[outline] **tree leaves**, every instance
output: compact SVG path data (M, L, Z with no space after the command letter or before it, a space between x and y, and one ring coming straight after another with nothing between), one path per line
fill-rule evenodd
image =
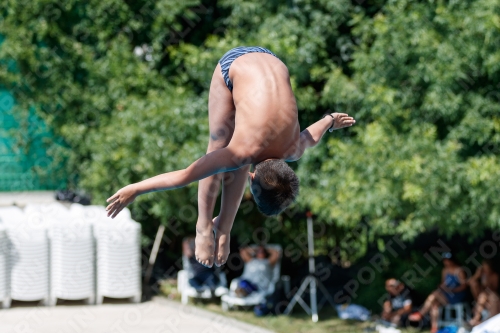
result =
M17 1L9 0L1 3L2 22L0 34L7 36L0 49L0 82L14 93L23 107L35 106L40 115L72 149L60 146L52 153L68 157L67 170L79 176L78 186L89 190L97 203L119 187L157 174L184 167L205 152L208 134L207 99L211 76L218 60L230 48L242 45L259 45L271 49L287 64L299 107L299 119L303 128L328 111L348 112L358 120L354 127L326 135L323 143L305 155L296 165L301 180L300 210L310 209L337 234L324 233L318 239L324 249L333 246L346 247L339 235L346 234L360 223L367 223L370 237L396 233L410 239L422 231L437 228L444 234L459 232L475 236L487 228L498 227L500 191L497 182L500 165L500 65L500 0L456 1L366 1L359 5L348 1L194 1L146 0L133 3L113 0L67 2L63 5L50 1L32 1L28 7ZM138 216L146 216L145 211L164 222L171 217L192 223L196 217L196 189L195 185L173 192L146 195L134 204ZM291 239L305 230L290 223L294 216L285 214L282 231ZM238 216L236 222L260 226L262 217L244 212Z

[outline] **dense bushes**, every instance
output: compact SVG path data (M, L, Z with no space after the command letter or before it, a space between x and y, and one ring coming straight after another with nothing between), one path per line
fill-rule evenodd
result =
M356 261L379 237L395 234L409 240L421 232L438 228L442 234L460 233L475 236L497 226L500 218L499 156L500 130L500 45L499 0L456 1L379 1L245 1L95 0L89 1L7 0L0 3L0 34L7 36L0 49L0 84L11 91L17 100L16 116L29 127L27 108L32 107L67 144L48 149L58 162L64 157L71 187L83 188L93 195L94 203L100 204L120 186L184 166L204 153L207 140L207 90L216 61L232 46L259 45L270 48L288 65L300 110L300 122L304 127L328 110L349 112L359 120L354 128L329 135L319 147L305 155L296 165L303 185L298 205L278 220L263 221L247 195L236 221L234 233L244 237L264 228L257 237L294 246L302 251L300 240L306 228L298 212L311 208L324 227L316 238L320 253L340 252L343 260ZM154 235L155 222L172 223L169 246L180 249L178 239L194 230L196 215L196 185L174 191L143 196L133 205L134 216L143 222L147 236ZM361 222L368 227L359 237L351 232ZM343 241L348 237L358 239L357 243Z

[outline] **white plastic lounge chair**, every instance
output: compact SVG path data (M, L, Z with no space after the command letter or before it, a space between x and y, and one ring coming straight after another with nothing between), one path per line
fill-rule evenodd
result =
M276 284L280 279L281 268L282 248L279 244L269 244L265 247L280 251L280 256L277 262L273 268L273 275L268 287L267 290L257 291L252 293L246 297L240 297L236 296L235 292L241 279L242 278L236 278L232 280L230 287L229 293L221 297L221 301L222 309L225 311L232 309L236 306L252 306L257 305L265 301L266 296L270 295L274 293ZM252 248L257 248L257 245L253 245Z
M182 256L183 266L183 270L179 271L177 277L177 289L181 294L181 298L182 304L187 304L189 297L193 298L208 299L212 298L214 296L216 297L220 297L228 293L226 274L222 272L220 268L216 266L215 273L219 279L219 283L214 291L214 295L212 296L211 290L207 287L201 292L199 292L187 282L192 278L193 274L192 266L187 256Z

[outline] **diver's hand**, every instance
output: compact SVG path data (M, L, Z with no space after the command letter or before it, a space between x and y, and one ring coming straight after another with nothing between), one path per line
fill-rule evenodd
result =
M139 193L133 183L130 185L126 186L119 190L114 195L107 199L107 202L110 203L106 208L108 218L110 215L112 218L116 217L119 212L129 204L133 202Z
M352 125L356 123L356 122L352 116L351 118L348 114L342 113L332 113L331 115L333 118L333 125L332 129L334 129L334 130L352 126Z

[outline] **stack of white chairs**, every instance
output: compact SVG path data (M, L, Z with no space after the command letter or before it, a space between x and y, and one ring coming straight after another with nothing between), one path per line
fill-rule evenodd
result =
M55 306L57 299L72 300L77 300L86 299L88 304L93 304L95 300L95 263L94 240L92 232L92 224L87 222L85 219L72 216L68 210L66 208L52 212L53 221L49 228L49 235L51 243L51 278L50 303Z
M81 218L88 223L93 224L104 221L104 222L109 221L113 221L107 217L105 207L92 205L90 206L84 206L80 204L75 203L71 205L69 210L71 215L76 218Z
M0 302L3 308L7 308L10 307L10 286L9 279L10 281L9 266L9 258L10 248L5 228L3 224L0 219Z
M141 299L141 263L140 240L141 229L139 224L130 219L130 214L127 209L128 217L125 211L121 219L110 223L96 223L94 226L94 234L96 239L97 251L97 264L98 268L97 281L97 304L101 303L104 296L116 298L126 298L131 297L137 304Z
M45 304L50 304L50 294L49 290L50 278L49 274L50 270L50 246L47 231L48 224L50 223L43 213L32 211L28 214L27 212L16 212L15 207L11 207L11 212L2 215L10 245L9 272L10 270L10 295L11 299L23 301L41 301Z
M96 295L96 303L101 304L104 297L119 298L131 298L135 302L140 302L141 298L141 262L140 239L141 229L140 224L132 220L130 215L130 211L126 208L114 219L107 218L104 207L96 206L82 206L77 204L73 204L70 209L75 215L81 216L93 225L93 229L96 245L97 278Z
M24 218L24 213L19 207L13 206L10 206L6 207L0 207L0 223L3 223L4 225L9 221L16 221L20 220Z
M17 207L0 207L0 300L3 308L9 308L11 303L10 290L10 276L11 264L10 260L11 254L11 245L7 233L7 225L16 221L20 221L24 216L23 211Z
M46 305L56 305L57 299L72 300L85 300L89 303L102 303L103 297L122 298L131 298L138 303L141 298L141 262L140 239L141 229L139 224L131 219L130 212L127 208L114 220L108 218L104 207L73 204L69 210L61 204L54 203L47 205L27 205L24 211L17 207L0 207L0 303L2 307L10 307L11 300L28 301L40 301Z

